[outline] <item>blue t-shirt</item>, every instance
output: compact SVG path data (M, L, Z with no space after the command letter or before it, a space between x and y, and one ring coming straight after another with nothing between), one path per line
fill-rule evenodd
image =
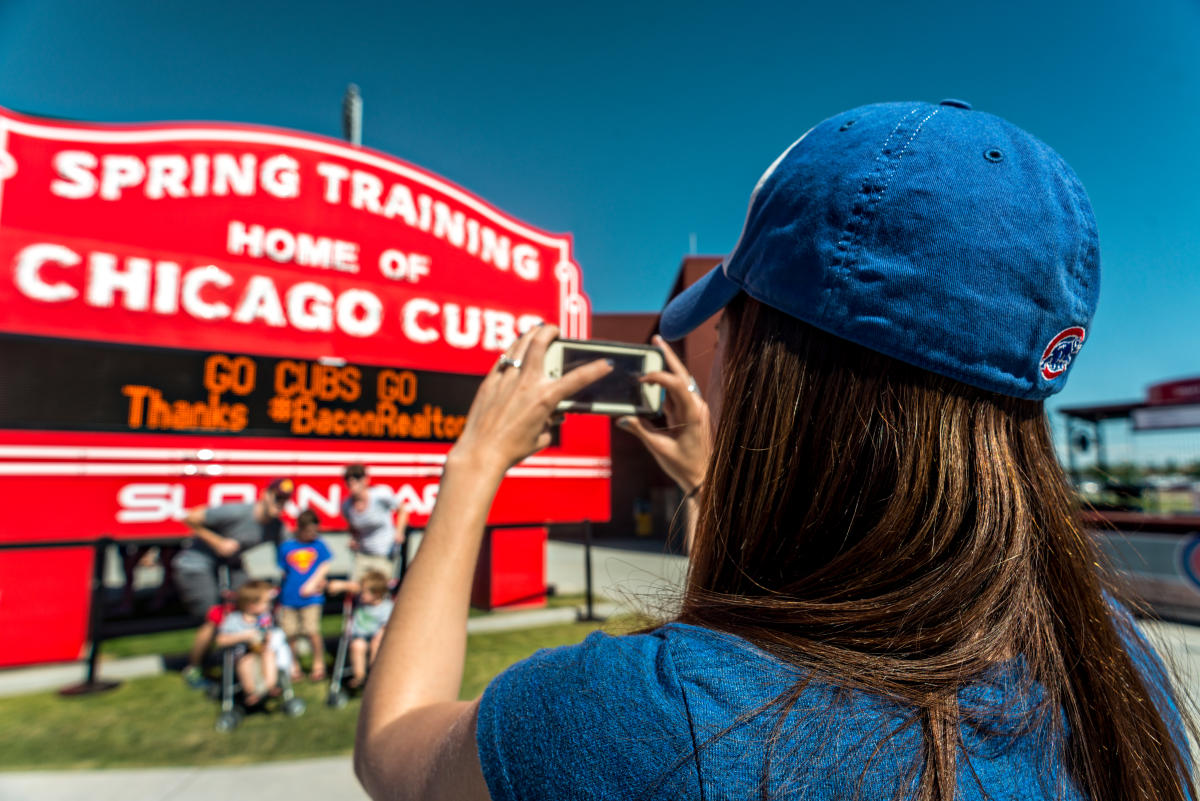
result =
M325 602L323 593L311 596L301 596L300 589L321 564L332 558L331 552L321 539L308 542L292 539L280 545L278 549L278 562L284 573L279 602L286 607L297 608Z
M892 798L907 785L909 797L918 786L914 772L923 742L919 727L905 725L911 716L898 704L867 693L842 689L814 679L806 686L776 738L772 737L779 719L772 701L802 676L802 669L783 663L737 637L675 622L650 633L620 637L595 632L579 645L541 651L498 676L482 695L477 724L477 749L493 801L538 801L564 798L615 801L663 798L740 799L761 798L764 766L768 766L766 798L814 801ZM962 709L975 723L963 726L958 765L960 801L1057 798L1078 799L1041 726L1031 725L1029 712L1041 697L1038 684L1026 681L1023 658L1001 664L958 694ZM1155 671L1163 667L1152 654Z

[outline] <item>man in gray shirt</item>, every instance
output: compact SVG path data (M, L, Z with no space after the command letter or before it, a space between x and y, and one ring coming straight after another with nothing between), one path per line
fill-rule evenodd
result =
M178 554L172 562L174 580L184 606L192 616L206 619L195 635L184 677L190 686L202 687L205 683L199 667L211 644L220 619L214 620L209 611L221 602L218 572L221 567L228 568L231 591L244 583L247 577L243 569L241 555L244 550L266 541L278 544L282 528L280 517L281 508L294 492L294 483L289 479L277 479L268 486L254 503L223 504L215 507L201 506L189 510L184 521L192 531L193 538Z

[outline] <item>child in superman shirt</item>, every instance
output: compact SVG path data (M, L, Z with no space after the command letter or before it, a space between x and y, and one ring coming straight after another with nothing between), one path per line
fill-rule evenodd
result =
M324 604L324 586L332 554L320 537L318 516L309 508L298 515L296 537L282 544L278 549L278 563L284 572L280 597L279 623L290 645L298 637L305 637L311 642L313 659L310 677L314 682L325 678L325 657L323 640L320 630L321 617ZM297 660L292 659L292 679L299 679L301 674Z

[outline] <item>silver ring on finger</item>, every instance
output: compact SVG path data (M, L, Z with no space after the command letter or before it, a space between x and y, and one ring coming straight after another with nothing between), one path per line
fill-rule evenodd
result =
M689 375L689 382L687 386L687 391L698 395L700 394L700 390L696 381L695 377Z
M499 359L497 365L498 372L502 372L509 367L519 370L523 361L519 358L515 359L504 353Z

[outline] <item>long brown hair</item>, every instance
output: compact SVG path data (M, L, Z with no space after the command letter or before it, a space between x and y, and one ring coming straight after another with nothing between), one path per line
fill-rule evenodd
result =
M1182 732L1163 718L1175 715L1165 690L1142 674L1158 665L1119 608L1056 459L1042 404L980 391L821 332L742 295L728 306L722 408L702 497L680 621L737 634L795 665L807 676L786 699L794 704L805 681L813 679L886 697L907 708L924 744L918 759L918 797L924 801L951 801L957 793L957 758L965 716L957 692L1000 663L1021 656L1041 697L1039 725L1050 725L1048 763L1062 765L1078 790L1088 799L1181 799L1195 796Z

